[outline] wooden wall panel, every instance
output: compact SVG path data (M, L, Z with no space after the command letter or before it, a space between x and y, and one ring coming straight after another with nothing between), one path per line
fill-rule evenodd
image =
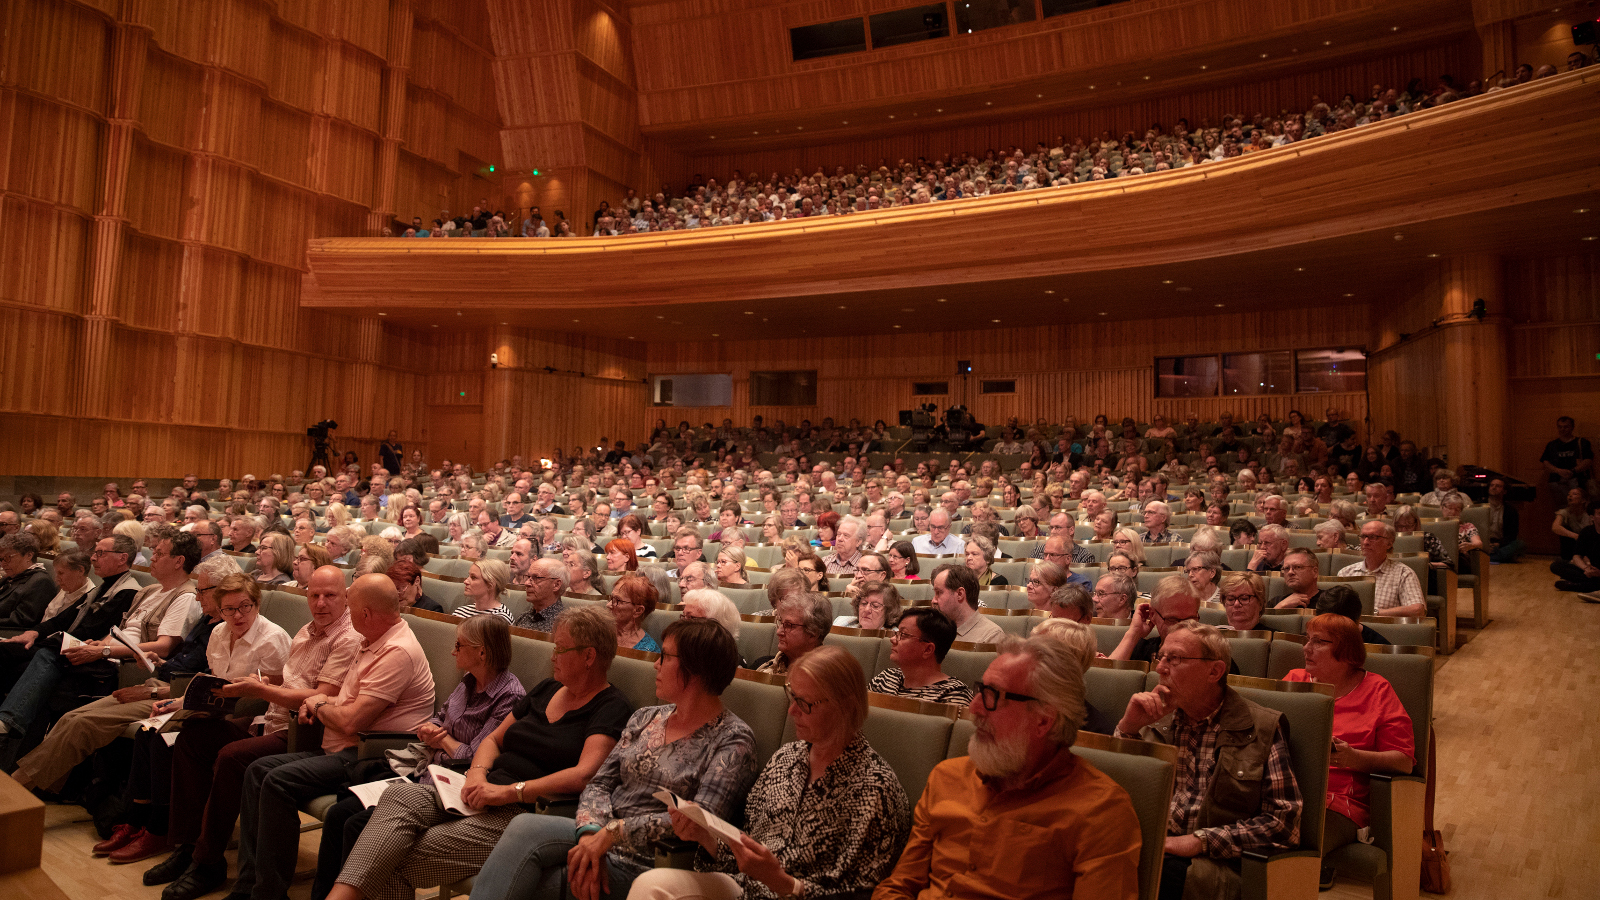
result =
M95 116L86 111L40 101L25 95L12 95L16 97L12 132L34 146L47 145L58 149L52 153L28 152L11 154L3 174L5 190L89 213L95 212L95 191L97 178L98 146L103 136L103 125Z
M341 421L341 443L370 458L379 438L392 427L424 450L423 387L430 364L429 340L381 323L299 308L307 239L365 232L374 202L380 79L389 50L390 0L351 0L343 3L157 0L116 5L104 16L73 0L18 0L0 10L0 230L0 397L0 472L33 475L96 475L110 471L170 476L194 469L207 477L293 469L309 455L303 428L322 417ZM482 0L426 6L415 27L447 36L431 45L440 84L422 92L438 101L439 114L423 123L434 159L411 183L418 197L457 185L462 150L491 161L497 144L493 82L487 59L487 14ZM113 83L126 91L131 127L105 122ZM97 290L100 318L89 318L89 273L105 278ZM103 208L121 212L127 224L89 218Z
M12 34L28 34L29 40L12 42L7 69L0 77L19 88L55 98L62 104L105 115L109 101L107 87L110 35L106 20L93 12L74 5L44 0L14 0L0 16Z
M749 341L651 343L648 358L648 374L727 373L733 376L733 406L716 408L648 408L646 419L690 420L696 425L729 417L744 425L756 414L794 424L803 418L895 422L898 410L933 401L942 408L962 402L985 423L1002 422L1009 417L1061 419L1070 415L1086 420L1098 413L1147 419L1157 413L1180 418L1191 410L1209 420L1226 410L1251 419L1263 412L1282 418L1293 407L1318 418L1331 405L1360 423L1367 416L1364 394L1311 394L1199 400L1157 400L1154 396L1154 360L1156 356L1363 345L1368 331L1364 307L1351 307L1337 320L1307 309L1074 325L907 335ZM757 407L749 403L749 373L753 370L815 369L818 373L818 404L813 407ZM913 398L913 381L948 381L950 395ZM1015 394L980 394L980 380L1016 379ZM966 381L953 373L957 359L970 360L973 369Z
M0 301L36 307L77 312L87 308L87 272L85 267L90 225L85 215L10 193L0 200L0 224L8 238L0 244Z

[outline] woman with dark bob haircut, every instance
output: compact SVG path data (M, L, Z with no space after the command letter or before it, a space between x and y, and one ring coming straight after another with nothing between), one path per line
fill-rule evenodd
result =
M728 631L711 619L679 620L664 630L662 652L655 665L655 693L666 705L643 708L632 715L618 742L580 797L577 818L528 814L515 817L484 864L473 887L474 900L557 900L568 886L576 898L625 897L634 879L655 865L653 843L674 834L666 806L652 795L664 788L724 818L738 815L758 768L753 735L748 725L723 706L720 694L732 682L739 663L737 645Z

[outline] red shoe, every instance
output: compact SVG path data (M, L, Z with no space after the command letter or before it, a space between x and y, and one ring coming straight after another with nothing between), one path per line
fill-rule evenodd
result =
M108 838L93 845L92 852L94 856L103 856L121 848L131 841L141 830L127 824L117 824Z
M156 836L140 828L134 839L109 855L109 861L114 864L123 864L141 861L159 855L169 853L173 847L167 835Z

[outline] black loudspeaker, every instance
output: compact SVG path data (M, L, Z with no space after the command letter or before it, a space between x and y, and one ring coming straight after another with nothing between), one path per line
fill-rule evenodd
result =
M1597 43L1597 23L1593 21L1587 21L1572 26L1572 36L1574 45L1583 46Z
M958 360L956 364L956 374L961 375L969 375L971 372L971 365L969 360Z

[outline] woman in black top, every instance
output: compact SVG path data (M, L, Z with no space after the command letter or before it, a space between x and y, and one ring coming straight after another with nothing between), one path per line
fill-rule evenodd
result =
M330 900L373 898L412 900L416 888L450 884L477 873L512 819L547 800L575 796L585 787L616 744L633 711L627 699L605 680L617 646L613 619L601 606L569 608L556 620L554 676L533 687L497 729L480 744L462 790L463 801L484 811L464 818L443 809L432 786L396 784L386 790L329 896Z

